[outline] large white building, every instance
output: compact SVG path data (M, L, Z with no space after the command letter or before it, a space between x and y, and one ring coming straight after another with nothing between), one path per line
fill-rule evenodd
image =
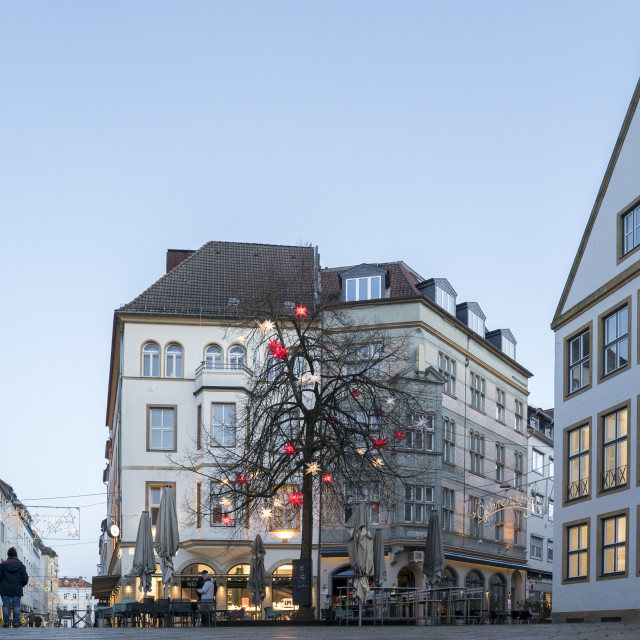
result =
M98 599L93 597L92 592L92 584L81 578L70 578L64 577L57 580L58 607L63 610L74 611L76 615L75 621L78 628L93 626L93 622L95 609L98 603ZM63 626L68 626L68 619L62 619Z
M556 568L553 587L554 617L555 621L623 619L640 618L637 595L640 574L638 525L640 498L640 475L638 467L640 380L638 326L640 283L640 115L637 111L640 89L637 85L552 323L555 334L555 444L558 487L555 515Z

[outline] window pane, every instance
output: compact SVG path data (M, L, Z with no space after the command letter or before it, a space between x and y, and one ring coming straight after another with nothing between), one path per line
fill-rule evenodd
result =
M604 355L605 361L604 370L605 374L609 373L613 371L617 368L616 362L617 358L616 349L616 344L606 348Z
M615 557L615 548L608 548L604 550L604 564L603 569L604 573L609 573L614 571L615 569L614 561Z
M154 449L158 449L162 447L161 434L162 432L159 430L152 430L150 433L151 439L150 448Z
M570 432L569 437L569 455L571 456L577 454L579 450L580 430L576 429L576 430Z
M579 554L574 554L569 557L569 568L568 573L569 577L575 577L579 575L578 570L579 572Z
M578 575L586 576L587 574L587 554L585 553L580 553L579 556L580 566Z
M358 280L358 300L365 300L369 299L368 291L369 279L367 278L362 278Z
M151 412L151 426L154 427L160 427L162 424L162 415L161 410L157 409L152 409Z
M589 331L586 331L582 336L581 338L582 342L582 357L586 357L589 355L590 351L590 338Z
M610 441L615 439L616 435L616 413L606 417L605 420L605 441Z
M621 517L617 519L618 528L617 526L617 542L626 542L626 517Z
M581 428L582 441L581 450L585 451L589 449L589 426L584 426L586 427Z
M611 518L604 521L604 544L607 545L615 543L615 519Z
M615 445L611 445L604 449L604 472L610 471L616 468L615 451Z
M628 309L625 307L618 312L618 336L622 336L628 333Z
M618 360L617 367L622 367L627 365L628 361L628 339L623 339L618 344Z
M381 277L375 277L371 279L371 299L377 299L381 297Z
M161 432L164 436L163 441L163 448L169 449L173 449L174 447L174 435L173 431L166 431L168 430Z
M348 279L347 282L347 290L346 301L356 301L356 279Z
M626 549L623 545L617 548L617 564L616 571L625 571L626 565Z
M146 377L150 377L151 375L151 359L149 355L145 354L143 358L143 376Z
M627 436L627 430L628 414L627 410L623 410L618 413L618 436Z
M412 519L411 508L411 504L406 504L405 502L405 509L404 520L407 521L411 521Z
M164 409L163 412L164 426L168 428L173 428L174 426L174 413L173 409Z

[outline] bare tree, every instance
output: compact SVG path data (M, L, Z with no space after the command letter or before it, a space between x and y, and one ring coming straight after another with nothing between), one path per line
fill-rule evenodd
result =
M267 529L301 529L300 559L311 559L315 502L320 484L327 503L340 504L344 487L356 482L377 487L380 494L392 494L401 480L424 470L424 462L418 462L406 453L407 436L428 427L431 417L425 409L425 383L415 378L415 363L408 336L360 325L346 310L324 308L312 300L307 305L282 302L282 295L272 294L251 310L253 327L244 338L248 352L255 354L247 401L229 421L229 429L235 429L231 446L221 447L225 424L199 435L199 448L180 464L199 475L199 482L211 482L212 499L207 510L230 526L247 526L259 522Z

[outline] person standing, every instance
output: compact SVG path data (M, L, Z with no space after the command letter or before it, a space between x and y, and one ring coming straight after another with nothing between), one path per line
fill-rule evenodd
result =
M196 590L201 596L201 611L205 612L209 615L205 616L201 615L201 620L202 626L209 626L212 610L215 609L215 599L216 585L215 581L209 573L204 576L202 588Z
M0 564L0 595L2 599L4 626L5 628L10 626L10 608L13 612L13 627L17 629L20 625L20 603L23 592L23 588L27 585L29 578L24 564L18 559L16 549L12 547L8 551L6 560Z

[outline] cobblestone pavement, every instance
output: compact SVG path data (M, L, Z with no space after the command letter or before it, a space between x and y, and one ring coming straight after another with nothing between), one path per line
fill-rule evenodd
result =
M117 640L139 638L146 640L208 639L225 640L372 640L458 640L463 638L467 640L589 640L609 639L614 640L640 640L640 623L594 623L596 624L493 625L449 627L417 626L366 626L359 628L355 626L272 626L152 629L124 628L82 629L60 628L36 628L0 629L0 639L18 637L33 639Z

